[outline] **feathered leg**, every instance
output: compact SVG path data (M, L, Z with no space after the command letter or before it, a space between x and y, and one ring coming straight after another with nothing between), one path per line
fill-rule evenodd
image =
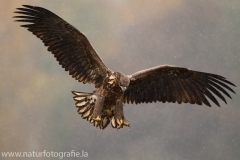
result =
M118 125L118 129L121 128L123 128L123 124L124 125L129 127L130 125L126 119L125 120L123 109L123 104L121 100L118 100L116 103L116 108L115 119Z
M103 108L103 104L104 104L105 97L99 94L96 94L97 98L93 112L93 120L97 121L101 121L102 112Z

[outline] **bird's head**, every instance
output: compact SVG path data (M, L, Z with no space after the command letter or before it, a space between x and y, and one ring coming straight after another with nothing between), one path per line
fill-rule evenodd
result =
M126 90L130 83L130 80L128 76L123 74L119 72L114 72L114 75L117 79L119 83L119 85L123 91L124 92Z

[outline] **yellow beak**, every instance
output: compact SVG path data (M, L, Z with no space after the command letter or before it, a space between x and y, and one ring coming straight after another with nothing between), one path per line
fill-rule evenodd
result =
M120 86L123 92L127 89L126 87Z

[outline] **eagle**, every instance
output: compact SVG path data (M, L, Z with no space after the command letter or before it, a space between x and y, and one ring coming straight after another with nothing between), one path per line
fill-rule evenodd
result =
M26 22L20 26L26 28L40 39L48 49L54 56L61 66L74 78L78 81L84 83L89 83L95 85L96 90L91 93L72 91L74 100L76 101L75 105L78 109L77 111L81 116L84 119L103 130L110 124L114 128L120 129L124 126L130 126L130 124L124 115L123 107L125 103L133 103L138 104L143 103L162 102L179 103L177 104L186 103L201 105L211 106L208 99L220 107L219 103L215 97L219 97L223 102L227 103L223 95L231 98L229 91L235 93L231 86L235 86L232 82L228 81L225 77L215 74L191 70L186 68L167 65L162 65L136 72L131 75L126 75L120 72L114 72L107 67L94 49L85 35L67 22L47 9L36 6L24 5L13 13L19 14L13 17L18 22Z

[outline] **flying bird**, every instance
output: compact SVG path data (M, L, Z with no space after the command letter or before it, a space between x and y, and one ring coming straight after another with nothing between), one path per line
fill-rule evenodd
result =
M214 74L196 71L184 68L167 65L158 66L137 72L130 75L126 75L120 72L114 72L105 65L92 46L85 35L60 17L48 10L41 7L25 5L21 8L17 8L16 12L19 16L15 16L17 22L26 22L20 26L25 28L41 39L44 44L53 55L62 67L74 78L80 82L94 84L96 89L93 93L89 93L72 91L74 95L73 99L76 101L75 105L78 109L78 112L84 120L85 119L100 129L105 129L110 124L115 128L123 128L123 126L130 126L130 124L124 116L123 107L125 103L148 103L157 102L187 103L200 105L204 104L210 107L211 105L208 100L207 97L220 108L220 106L215 96L227 103L223 95L232 98L227 91L235 93L229 86L236 86L222 76Z

